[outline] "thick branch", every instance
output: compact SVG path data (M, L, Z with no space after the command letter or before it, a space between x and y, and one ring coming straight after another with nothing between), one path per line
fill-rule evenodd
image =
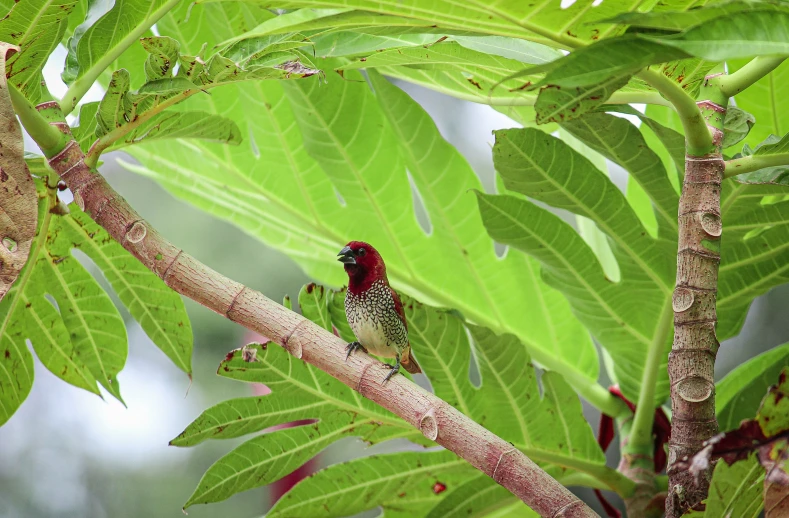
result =
M505 487L543 517L592 517L597 515L574 495L535 464L519 450L467 417L447 403L401 376L395 376L385 385L381 385L380 363L365 355L354 355L346 360L344 341L301 316L275 303L263 295L217 273L171 244L135 212L123 198L110 187L103 177L84 164L84 155L73 139L60 153L50 159L50 165L71 189L76 203L131 253L175 291L194 300L221 315L282 345L289 353L319 368L383 407L391 411L422 431L425 436L452 451Z
M714 363L719 345L715 331L717 321L716 300L722 226L720 210L720 196L724 165L721 153L722 131L728 98L723 95L718 84L719 77L707 77L702 88L698 105L713 135L714 149L704 155L695 154L688 150L684 183L679 205L679 238L676 285L672 301L674 313L674 339L668 363L672 405L672 427L668 458L669 496L666 500L666 514L668 518L677 518L690 509L697 508L707 496L711 475L711 469L701 474L696 481L689 471L672 467L677 460L693 455L702 447L702 443L717 432L715 409Z
M722 93L726 98L731 97L741 92L771 72L781 64L787 56L777 57L760 56L755 58L738 70L730 75L721 77L719 81Z
M785 166L789 166L789 153L780 153L778 154L749 156L730 160L725 162L724 178L729 178L738 175L751 172L768 167Z

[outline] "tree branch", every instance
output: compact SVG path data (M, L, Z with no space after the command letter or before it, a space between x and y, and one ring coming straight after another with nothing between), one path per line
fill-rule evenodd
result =
M676 284L672 300L674 315L674 338L668 362L672 407L672 426L668 461L669 495L666 501L666 518L678 518L690 509L697 508L707 496L712 472L709 468L695 480L689 471L674 467L676 461L692 455L701 449L703 443L717 432L715 409L714 363L719 345L715 331L717 321L716 304L722 225L720 209L720 196L724 165L721 150L723 127L728 100L719 85L720 75L706 77L700 92L698 106L712 132L714 147L702 153L692 152L689 145L686 155L685 178L679 205L679 235Z
M725 162L724 178L729 178L738 175L748 173L769 167L784 166L789 166L789 153L780 153L778 154L749 156L730 160Z
M223 316L280 344L291 354L321 369L367 398L398 415L421 431L425 436L457 454L510 491L543 517L593 517L598 515L516 448L467 417L447 403L401 376L396 376L383 386L376 367L381 364L367 355L354 355L347 359L343 340L301 316L275 303L263 295L212 270L170 243L145 221L100 175L85 164L85 156L72 138L63 150L50 158L49 164L72 191L76 203L126 249L174 290ZM32 124L28 131L35 140L47 138L32 128L41 129L40 121L27 120ZM47 135L59 129L50 126Z
M781 64L786 58L786 56L778 57L772 57L760 56L753 59L737 71L727 76L722 76L719 81L722 93L728 98L733 96L741 92L771 72Z
M675 82L663 74L646 68L636 75L661 93L675 108L681 119L685 135L688 153L701 156L713 150L712 138L700 110L696 104L695 100L691 97Z

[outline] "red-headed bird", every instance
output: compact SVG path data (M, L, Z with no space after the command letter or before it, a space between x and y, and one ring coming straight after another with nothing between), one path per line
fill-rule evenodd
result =
M408 339L407 324L402 304L398 295L389 285L384 262L377 250L367 243L359 241L352 241L340 251L338 260L343 263L349 278L349 282L345 300L346 319L358 340L347 345L348 357L356 350L361 349L381 357L396 359L395 366L386 364L391 370L385 378L384 383L398 372L401 365L410 373L421 373L421 369L411 354L410 343Z

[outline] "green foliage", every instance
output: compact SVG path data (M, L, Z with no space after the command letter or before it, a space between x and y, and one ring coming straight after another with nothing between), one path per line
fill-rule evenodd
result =
M641 73L649 66L691 103L714 67L742 68L743 57L789 55L789 10L782 3L737 1L707 5L689 0L646 6L631 0L530 3L439 0L332 0L180 2L174 0L97 2L0 0L9 14L0 21L0 39L23 46L10 62L9 81L33 104L49 98L40 71L57 43L68 43L63 111L79 110L79 123L71 131L93 165L104 152L125 148L137 161L125 167L155 180L174 195L237 226L294 259L316 281L337 287L347 281L335 253L352 238L371 241L386 259L390 280L403 296L413 350L437 395L521 450L560 480L610 487L626 495L632 484L608 467L582 414L576 393L612 415L622 407L599 383L598 341L612 377L633 402L643 393L661 405L669 394L664 355L648 355L667 346L675 268L679 192L686 142L676 114ZM65 381L98 394L97 381L120 400L116 377L126 358L125 328L109 297L71 252L78 248L100 269L132 316L177 366L190 373L191 331L181 300L74 205L66 215L52 192L40 187L40 232L28 267L0 305L0 424L9 418L32 387L32 357L24 341L29 338L42 364ZM357 437L371 444L401 438L429 445L418 431L325 374L269 345L257 345L230 353L219 369L220 376L269 385L271 395L225 401L208 409L171 442L178 447L257 433L211 465L186 505L219 501L239 492L276 481L343 437ZM387 516L532 516L531 510L447 451L415 451L360 459L330 467L301 483L277 503L270 516L351 514L381 506ZM717 303L721 341L739 332L753 298L789 280L789 206L785 164L725 181L721 196L724 233ZM493 106L528 128L496 131L495 191L487 190L460 152L443 139L428 113L386 77L420 85L462 99ZM736 96L725 123L724 147L744 145L741 156L774 157L788 153L786 63ZM750 414L787 353L784 345L739 367L719 384L718 413L724 430ZM760 507L759 478L749 461L716 468L707 513L750 515ZM310 283L297 296L303 315L349 341L354 337L344 317L343 293ZM606 159L627 171L625 193L606 174ZM106 91L100 102L76 104L96 80ZM574 214L578 231L556 214L556 210ZM650 103L645 115L625 103ZM469 370L480 373L481 386L470 383ZM638 117L639 126L612 113ZM563 141L547 134L560 128ZM642 386L656 372L655 386Z
M759 516L763 506L762 490L765 474L764 469L757 460L757 454L753 454L746 459L735 463L730 466L725 461L720 461L716 464L710 488L710 496L705 500L706 508L703 512L691 512L685 515L691 518L709 518L725 516L748 518L755 518Z
M100 269L122 302L148 335L179 368L191 375L192 331L181 298L127 252L73 203L67 208L57 200L54 188L47 188L45 178L37 182L39 197L39 226L28 262L19 279L0 303L0 347L4 364L2 384L0 422L5 422L23 402L33 383L32 356L25 343L29 338L41 363L55 375L74 386L99 394L97 383L122 402L117 376L127 360L127 343L124 322L108 295L72 252L76 248L89 257Z
M249 382L265 383L272 391L270 395L225 401L207 410L170 444L189 447L208 439L234 438L296 420L302 425L269 432L250 439L217 461L207 472L186 505L223 500L235 493L275 481L296 468L333 442L345 436L359 437L370 444L401 437L426 444L420 432L324 373L296 359L274 344L254 345L255 361L245 361L243 350L233 351L217 370L220 375ZM450 311L433 309L405 297L404 306L413 351L438 396L516 446L558 478L576 470L595 474L615 486L621 477L605 465L605 459L583 415L576 395L561 377L553 373L542 374L542 396L526 349L513 335L498 336L484 328L467 325ZM368 509L377 505L424 506L423 497L433 484L410 470L451 460L451 472L461 478L443 475L437 480L451 487L472 477L475 473L449 453L423 452L376 459L372 457L329 468L304 483L272 511L330 517L338 504L344 508L349 492ZM299 304L305 315L325 328L348 329L344 314L329 309L342 304L342 294L310 283L300 293ZM390 466L403 468L392 473L405 476L398 483L368 486L369 498L359 499L352 486L327 486L325 480L336 476L355 479L354 473L364 473L374 465L382 477ZM474 355L483 384L475 388L467 376ZM312 504L300 497L302 490L311 495L319 493L326 499ZM467 495L457 493L442 506L462 504ZM432 497L436 504L448 495Z

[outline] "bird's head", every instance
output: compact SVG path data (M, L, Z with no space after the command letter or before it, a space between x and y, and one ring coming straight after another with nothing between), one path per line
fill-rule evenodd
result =
M349 289L353 291L360 289L364 290L377 280L382 279L386 280L386 268L382 258L376 249L367 243L359 241L352 241L339 252L338 256L338 260L344 264L344 267L349 277Z

